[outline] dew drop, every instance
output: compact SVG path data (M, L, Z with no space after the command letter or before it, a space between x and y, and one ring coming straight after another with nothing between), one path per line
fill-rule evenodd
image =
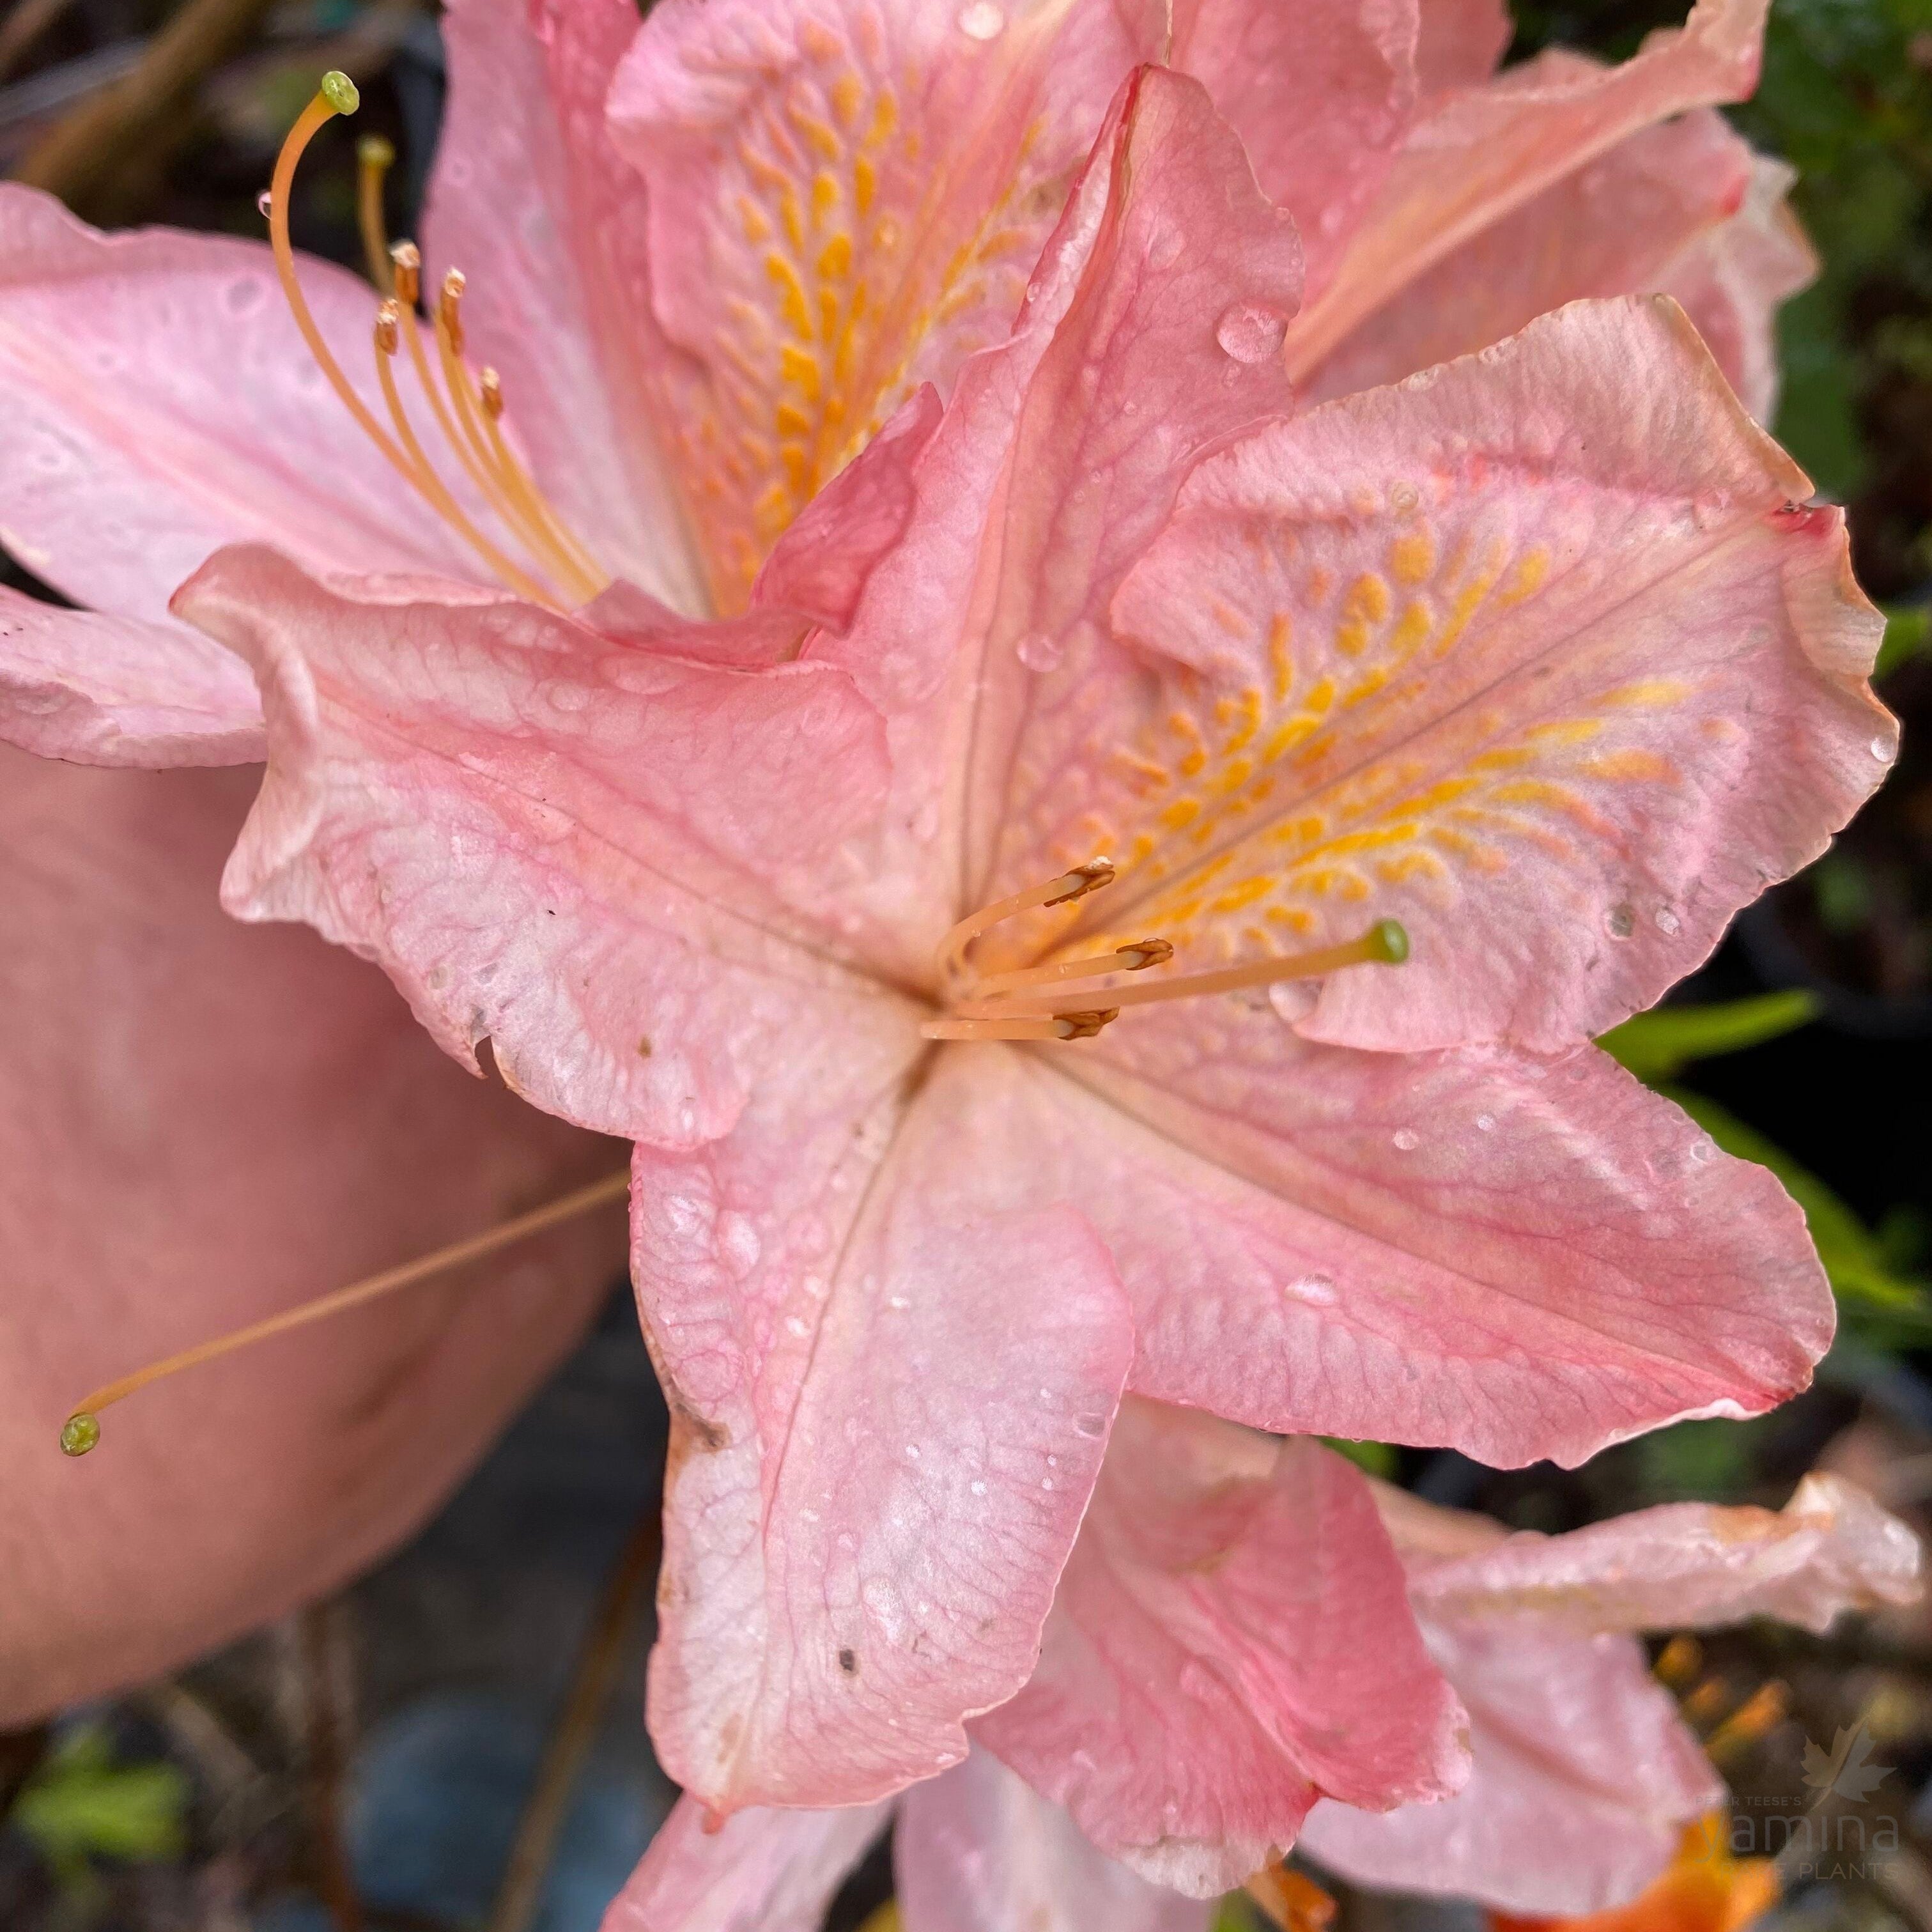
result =
M1322 1274L1313 1274L1292 1279L1284 1284L1282 1292L1286 1297L1316 1306L1330 1306L1336 1300L1336 1285L1332 1277Z
M976 1496L984 1496L987 1492L987 1485L984 1480L976 1479L969 1486L970 1493Z
M1406 515L1414 512L1420 504L1420 493L1414 485L1405 481L1394 484L1390 491L1390 504L1396 514Z
M749 1276L760 1258L763 1242L755 1226L748 1217L733 1210L718 1216L717 1234L718 1249L727 1269L734 1279L742 1281Z
M1891 749L1886 741L1882 738L1874 737L1868 746L1870 754L1875 760L1882 763L1887 761L1892 755Z
M1674 935L1679 931L1681 922L1675 912L1667 907L1659 907L1654 914L1654 922L1660 931L1667 936Z
M914 1444L905 1444L904 1452L908 1458L916 1460L920 1459L922 1453L919 1446Z
M899 1295L895 1295L887 1298L887 1306L894 1311L903 1312L910 1306L909 1298Z
M1404 1152L1413 1150L1419 1145L1420 1136L1414 1130L1405 1128L1396 1131L1391 1137L1394 1147Z
M1055 1487L1053 1480L1049 1478L1042 1479L1040 1487L1044 1491L1051 1491Z
M1604 916L1604 927L1612 939L1628 940L1634 932L1635 917L1632 908L1627 903L1620 903L1610 908Z
M1700 1164L1707 1164L1715 1158L1717 1150L1714 1143L1708 1140L1702 1140L1694 1144L1690 1150L1690 1159Z
M1277 312L1254 303L1234 304L1223 313L1216 326L1216 340L1223 351L1239 363L1258 364L1280 352L1286 334L1286 320Z
M1107 1419L1104 1414L1086 1414L1076 1417L1074 1426L1078 1433L1090 1438L1098 1438L1106 1433Z
M1046 633L1029 633L1021 639L1016 650L1020 662L1028 669L1038 673L1046 673L1057 668L1062 658L1062 646L1059 641Z
M1006 22L1004 10L992 0L973 0L958 14L956 23L960 31L970 39L986 43L999 36Z
M1484 1113L1476 1117L1474 1125L1478 1131L1485 1133L1493 1132L1496 1124L1494 1116Z

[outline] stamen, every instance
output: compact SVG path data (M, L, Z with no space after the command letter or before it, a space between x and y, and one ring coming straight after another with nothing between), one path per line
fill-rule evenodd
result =
M1173 946L1164 939L1152 938L1130 944L1110 953L988 975L977 982L970 995L974 998L1008 994L1031 987L1090 978L1116 972L1140 970L1168 962L1173 956Z
M392 300L381 305L375 330L376 368L379 383L397 436L407 455L406 476L506 584L534 602L548 604L552 600L547 591L476 529L430 464L408 419L396 386L392 364L398 347L401 316L399 304Z
M627 1171L612 1174L541 1207L458 1243L223 1336L186 1349L96 1390L76 1406L61 1430L60 1447L70 1456L84 1455L96 1446L100 1438L99 1412L156 1381L278 1334L338 1313L495 1252L625 1196L629 1183Z
M1186 975L1148 985L1109 989L1107 997L1122 1006L1228 992L1292 979L1318 977L1351 966L1367 963L1400 964L1407 959L1409 947L1406 929L1394 920L1382 920L1357 940L1298 955L1258 961L1234 968ZM1054 1014L1093 998L1090 992L1029 996L1024 1003L1029 1012ZM957 1010L965 1018L989 1017L1010 1012L1018 1002L971 1000L962 1002Z
M1051 1016L1006 1018L952 1018L929 1021L921 1024L921 1036L929 1040L967 1041L1022 1040L1070 1040L1094 1037L1118 1015L1118 1006L1104 1010L1071 1012Z
M266 204L278 278L304 340L338 398L389 462L478 554L496 575L519 595L556 608L591 601L611 579L549 506L512 452L496 422L502 408L500 386L492 380L481 405L462 356L461 274L452 270L440 290L434 320L445 382L454 412L436 382L421 339L414 308L420 294L421 256L411 243L388 246L382 227L382 189L394 150L378 136L359 146L358 218L374 280L393 302L376 322L376 370L390 423L386 427L363 400L330 352L301 291L288 230L289 200L296 166L317 130L335 114L356 112L359 96L346 76L332 72L294 125L278 159ZM561 597L513 560L475 526L430 464L403 407L389 361L404 346L446 440L496 515L560 587Z
M358 224L370 278L379 292L386 296L395 293L383 207L386 175L396 159L394 146L380 134L363 136L357 148L358 168Z
M1116 870L1107 858L1098 857L1038 886L990 904L959 922L944 937L935 953L935 964L942 982L959 965L968 946L975 938L992 926L1028 910L1056 906L1076 900L1112 882Z

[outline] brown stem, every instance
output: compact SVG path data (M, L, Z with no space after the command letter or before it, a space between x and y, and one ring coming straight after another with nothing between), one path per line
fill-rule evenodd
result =
M341 1826L341 1797L347 1753L348 1718L343 1707L341 1654L334 1604L313 1604L300 1613L298 1637L303 1709L304 1797L315 1888L338 1932L366 1932L367 1918L356 1888Z
M122 162L184 108L203 75L241 48L256 32L273 0L187 0L149 44L138 65L120 82L79 104L32 148L15 171L15 178L54 194L71 203L82 200L112 174Z
M51 26L71 0L20 0L20 3L0 26L0 80L8 76L36 40Z
M646 1592L655 1574L659 1550L658 1514L654 1504L646 1509L610 1573L574 1661L570 1685L520 1820L487 1932L526 1932L534 1916L569 1802L593 1743Z

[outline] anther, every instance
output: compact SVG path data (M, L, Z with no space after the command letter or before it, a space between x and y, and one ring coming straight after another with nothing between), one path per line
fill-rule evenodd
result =
M452 354L460 356L464 352L465 340L460 322L460 306L467 281L461 271L452 268L443 276L440 296L439 316L442 327L446 332Z
M1084 1011L1058 1016L1055 1023L1059 1037L1065 1040L1095 1037L1108 1024L1118 1017L1120 1010L1118 1006L1103 1010Z
M1059 880L1051 882L1049 888L1059 887L1057 896L1046 898L1042 904L1048 908L1076 900L1113 882L1116 876L1115 868L1103 856L1070 870Z
M1023 912L1060 905L1077 899L1112 882L1116 874L1111 861L1101 856L1042 884L989 904L957 923L943 938L935 953L935 968L942 983L962 964L966 949L980 933Z
M1118 1016L1118 1007L1060 1014L949 1017L925 1022L920 1029L922 1037L934 1041L980 1042L1064 1041L1093 1037Z
M394 356L398 352L400 343L400 309L397 301L388 298L378 308L374 337L377 350L386 356Z
M1094 978L1118 972L1135 972L1167 962L1173 956L1174 947L1166 940L1153 937L1101 955L1090 956L1034 968L1014 970L988 975L975 982L965 997L974 999L1017 994L1033 988Z
M406 240L396 242L388 250L395 297L398 302L413 308L420 298L421 255L414 242Z
M478 380L481 404L486 414L493 422L500 420L503 413L504 406L500 378L494 368L486 367L481 373Z

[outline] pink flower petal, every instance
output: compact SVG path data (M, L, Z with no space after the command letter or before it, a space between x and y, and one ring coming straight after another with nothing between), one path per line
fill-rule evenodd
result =
M644 194L635 172L612 146L604 111L612 74L640 28L634 0L454 0L442 18L452 82L427 219L426 248L436 273L454 265L467 274L464 315L476 360L494 364L502 377L507 416L548 497L607 569L689 615L705 609L705 577L674 471L666 424L676 355L652 321Z
M1747 409L1761 422L1771 422L1778 394L1779 371L1773 320L1784 299L1811 284L1819 272L1819 258L1786 201L1796 173L1784 163L1758 155L1742 203L1732 218L1696 239L1661 277L1660 287L1683 305Z
M1514 25L1502 0L1421 0L1420 29L1416 58L1421 86L1427 95L1479 85L1490 79L1509 44Z
M633 1274L674 1421L658 1642L652 1659L649 1714L661 1761L686 1788L721 1811L759 1804L854 1803L886 1796L965 1755L964 1719L1017 1692L1033 1669L1054 1585L1078 1530L1132 1349L1132 1321L1103 1248L1070 1208L1015 1210L1001 1166L957 1161L953 1112L927 1091L910 1100L899 1080L866 1081L828 1040L790 1099L763 1106L726 1140L689 1157L639 1150L635 1170Z
M1301 1848L1342 1876L1372 1888L1472 1897L1489 1906L1524 1914L1580 1915L1628 1901L1670 1862L1682 1826L1722 1799L1724 1788L1630 1637L1569 1636L1525 1618L1429 1624L1431 1651L1469 1711L1474 1772L1462 1790L1445 1801L1378 1815L1325 1802L1309 1814Z
M1139 1341L1132 1389L1272 1430L1459 1447L1491 1465L1582 1461L1609 1443L1688 1414L1759 1413L1805 1385L1832 1332L1833 1305L1798 1210L1763 1169L1723 1156L1682 1113L1592 1048L1554 1066L1492 1050L1420 1057L1366 1054L1304 1043L1274 1013L1228 998L1156 1016L1127 1012L1094 1044L1007 1057L997 1079L992 1047L975 1046L971 1106L944 1064L928 1087L935 1101L950 1088L954 1158L965 1166L1003 1168L1016 1208L1075 1199L1106 1242L1135 1305Z
M1208 1932L1214 1908L1145 1881L1095 1849L1060 1807L1047 1802L983 1750L976 1750L964 1762L938 1778L914 1787L902 1802L895 1847L898 1894L904 1932Z
M1028 0L931 0L882 12L835 2L806 12L765 0L669 0L650 14L611 91L611 130L650 185L651 263L657 312L669 337L693 358L690 381L680 390L680 447L689 503L709 554L713 599L727 613L740 606L761 560L791 519L921 382L946 388L968 353L1004 338L1064 190L1123 74L1155 46L1159 22L1104 4L1060 8Z
M259 698L245 665L223 648L181 626L64 610L0 587L0 738L43 756L100 765L216 765L258 760L265 750Z
M686 1147L727 1131L764 1075L796 1063L802 1041L832 1042L857 1064L897 1064L914 1042L916 1010L823 950L824 878L842 833L872 817L884 777L878 720L840 671L819 664L747 673L682 662L604 641L571 620L503 598L460 605L391 599L380 586L329 590L266 550L221 553L181 592L179 608L252 662L266 692L272 770L228 870L224 901L239 917L308 920L326 936L380 959L439 1042L467 1064L487 1035L505 1078L536 1104L601 1130Z
M1088 1519L1061 1582L1038 1672L1016 1698L980 1720L974 1736L1070 1814L1089 1839L1151 1881L1204 1899L1238 1886L1291 1846L1310 1806L1324 1792L1375 1810L1446 1796L1467 1776L1462 1709L1426 1655L1408 1606L1402 1571L1360 1472L1310 1439L1274 1442L1192 1411L1136 1402L1124 1406Z
M1658 298L1574 305L1479 356L1268 428L1201 466L1172 524L1115 600L1116 620L1142 645L1149 674L1141 689L1120 685L1085 763L1051 780L1061 821L1046 851L1110 850L1124 878L1093 901L1081 941L1161 933L1191 965L1353 939L1381 916L1403 921L1412 944L1408 965L1332 975L1302 1029L1312 1037L1412 1049L1497 1036L1556 1050L1646 1007L1710 952L1736 909L1816 856L1885 775L1897 729L1865 684L1882 622L1851 580L1841 514L1794 507L1810 484L1742 412L1675 305Z
M1168 64L1202 81L1217 108L1240 135L1262 188L1294 218L1306 250L1311 296L1324 284L1399 152L1417 99L1417 0L1310 0L1288 7L1262 0L1186 0L1176 8Z
M958 877L982 878L1006 814L1007 767L1018 757L1049 768L1066 753L1055 731L1096 655L1108 679L1134 672L1096 629L1119 578L1165 519L1185 471L1203 448L1290 401L1272 344L1300 296L1300 248L1291 223L1254 188L1238 140L1195 81L1149 69L1125 88L1038 272L1011 343L968 364L916 476L920 502L901 546L874 574L848 638L815 641L810 653L847 665L892 716L893 829L874 865L879 920L920 907L900 970L925 974L931 940L951 922ZM1023 826L1015 863L1036 868L1040 854ZM1052 862L979 898L1051 875Z
M282 296L265 245L154 229L104 236L77 221L50 197L15 185L0 185L0 542L41 578L78 602L113 615L165 621L169 595L216 548L250 538L274 542L316 569L418 571L476 579L483 568L386 461L317 374ZM329 264L304 260L302 284L320 327L375 409L382 408L370 367L376 297L370 287ZM186 659L184 682L193 686L198 652Z
M1420 1566L1412 1587L1418 1610L1436 1618L1530 1612L1571 1630L1598 1632L1711 1625L1766 1616L1823 1632L1841 1611L1916 1601L1920 1594L1920 1546L1910 1530L1850 1484L1828 1474L1806 1477L1784 1510L1687 1504L1643 1510L1555 1538L1520 1532L1485 1550Z
M1444 256L1563 177L1640 129L1693 107L1745 98L1756 84L1766 0L1697 0L1683 30L1654 33L1634 58L1615 68L1588 68L1562 52L1508 70L1485 87L1453 92L1412 128L1406 147L1328 286L1291 330L1287 354L1295 373L1312 370L1354 327ZM1436 58L1425 46L1425 68Z
M1808 258L1794 259L1780 195L1786 170L1757 159L1714 111L1700 110L1636 134L1472 238L1352 332L1309 379L1307 394L1322 399L1375 386L1487 346L1574 298L1660 291L1696 301L1692 318L1754 414L1764 420L1774 356L1771 326L1777 304L1808 278ZM1754 166L1771 171L1754 194Z
M253 773L89 772L0 752L0 892L8 909L0 973L9 1022L0 1043L0 1220L6 1228L8 1293L0 1299L0 1723L11 1726L162 1672L343 1582L415 1530L579 1334L622 1267L614 1208L444 1281L158 1384L106 1412L98 1450L76 1463L55 1448L62 1418L91 1385L483 1228L618 1167L622 1151L561 1126L448 1065L375 971L298 931L246 929L220 914L214 887L256 782Z
M688 1797L681 1800L655 1836L644 1858L601 1922L601 1932L819 1932L826 1910L844 1878L889 1821L891 1807L880 1804L834 1810L760 1810L740 1813L707 1833L704 1807Z

